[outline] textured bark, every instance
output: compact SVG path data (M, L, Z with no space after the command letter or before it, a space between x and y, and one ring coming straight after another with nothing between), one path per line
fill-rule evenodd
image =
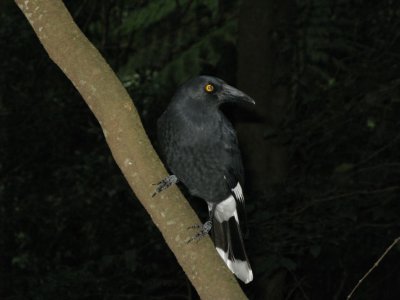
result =
M196 215L177 188L173 187L154 198L150 197L154 191L153 184L159 181L167 175L144 130L137 112L128 94L116 76L100 54L81 32L74 22L61 0L16 0L17 4L27 18L50 57L57 64L78 90L98 120L103 130L107 142L114 158L132 189L162 233L167 243L202 299L247 299L240 287L230 272L219 257L210 239L206 238L198 243L185 244L191 232L186 227L200 222Z
M290 9L294 6L287 1L259 0L244 0L241 5L239 25L238 58L238 84L240 88L254 98L256 102L253 112L259 116L258 122L239 123L237 127L239 138L246 161L246 167L252 180L247 181L253 191L265 191L267 186L282 183L286 177L287 163L286 149L279 137L279 128L285 116L288 102L290 97L290 58L285 57L285 53L281 46L282 40L287 37L290 27ZM273 138L264 138L269 135L273 135Z

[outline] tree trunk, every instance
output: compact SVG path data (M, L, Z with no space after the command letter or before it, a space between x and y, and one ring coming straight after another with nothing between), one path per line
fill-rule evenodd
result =
M237 127L239 138L246 162L245 165L250 176L248 183L252 192L263 191L268 187L284 182L287 171L287 152L279 133L279 129L286 115L286 109L290 96L290 74L291 60L289 51L283 50L282 43L288 38L290 14L289 8L294 7L287 1L259 0L244 0L240 10L238 52L238 84L240 88L254 98L256 102L254 112L258 117L258 121L239 123Z
M156 225L160 230L167 243L202 299L247 299L231 273L219 257L210 239L206 237L198 243L186 243L192 232L187 230L188 226L200 223L198 218L177 188L173 187L153 199L151 195L154 191L154 183L158 182L167 175L144 130L137 112L128 94L118 79L99 53L77 27L61 0L15 0L19 7L27 18L50 57L61 69L78 90L98 120L103 130L107 142L114 158L132 189L149 214Z

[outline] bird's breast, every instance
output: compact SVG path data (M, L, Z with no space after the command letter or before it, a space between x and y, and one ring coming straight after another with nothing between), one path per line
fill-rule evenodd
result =
M212 201L226 197L226 184L224 180L224 175L232 158L228 138L229 134L224 126L228 126L218 116L198 118L195 121L179 114L173 117L169 117L159 122L159 138L164 157L169 168L189 190L191 194L202 198L208 201Z

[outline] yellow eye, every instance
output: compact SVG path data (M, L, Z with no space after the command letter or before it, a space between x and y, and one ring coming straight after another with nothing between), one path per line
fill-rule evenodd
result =
M204 87L204 88L207 93L212 93L214 90L214 85L213 85L209 83Z

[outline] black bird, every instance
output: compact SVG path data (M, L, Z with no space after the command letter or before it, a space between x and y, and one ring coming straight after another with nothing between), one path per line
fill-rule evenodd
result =
M238 278L247 283L253 280L253 274L245 250L238 216L244 215L244 199L242 190L243 182L243 168L236 134L231 123L219 109L220 105L227 102L240 103L240 102L255 103L249 96L218 78L209 76L199 76L188 81L181 86L174 95L170 104L158 121L158 137L161 153L168 167L173 174L159 183L156 194L179 180L186 186L191 195L201 198L207 202L209 210L209 220L200 227L200 232L192 239L199 239L210 231L217 251L229 268Z

